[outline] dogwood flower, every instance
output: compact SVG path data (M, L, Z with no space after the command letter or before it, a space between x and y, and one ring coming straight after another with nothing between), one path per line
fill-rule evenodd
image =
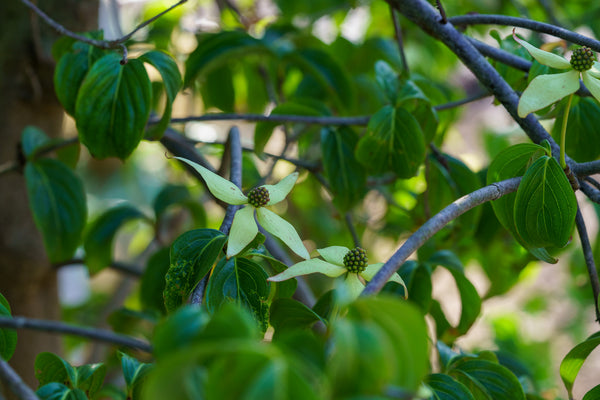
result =
M316 250L325 261L315 258L306 261L302 261L290 267L281 273L267 279L270 281L279 282L299 276L314 273L321 273L330 277L339 277L346 273L344 283L353 298L357 298L365 287L364 283L360 280L359 275L366 281L370 281L373 277L382 267L384 263L379 263L368 265L368 260L364 249L357 247L351 250L342 246L332 246ZM407 293L406 285L399 275L395 273L388 281L393 281L403 286L405 294Z
M283 241L293 252L305 259L310 259L308 252L295 229L290 223L264 207L276 204L284 200L292 189L298 177L298 172L290 174L275 185L264 185L250 190L247 196L235 185L226 179L191 161L180 157L173 157L193 167L203 178L210 192L217 198L231 205L247 205L235 213L229 235L226 256L229 258L239 253L256 237L258 230L255 217L264 229Z
M525 41L518 38L513 30L513 38L528 51L531 56L541 64L554 68L568 71L563 73L539 75L532 80L521 96L518 106L518 115L523 118L530 113L544 108L577 91L580 86L579 77L593 96L600 102L600 63L596 62L593 51L586 46L576 49L573 53L570 61L563 57L537 48Z

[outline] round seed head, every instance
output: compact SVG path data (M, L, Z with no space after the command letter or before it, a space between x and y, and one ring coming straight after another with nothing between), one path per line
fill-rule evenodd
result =
M584 46L573 51L573 53L570 61L572 68L580 72L587 71L592 67L595 60L595 55L589 47Z
M347 268L349 272L359 273L365 270L368 264L368 259L366 255L366 251L359 247L357 247L347 252L343 259L343 265Z
M249 204L256 208L265 206L268 203L270 199L268 190L263 186L252 189L247 195Z

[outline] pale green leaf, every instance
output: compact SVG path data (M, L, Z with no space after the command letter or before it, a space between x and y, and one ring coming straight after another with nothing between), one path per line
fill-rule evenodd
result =
M513 31L513 36L516 41L524 47L525 47L532 57L542 64L553 68L562 69L567 69L571 68L570 62L563 57L540 49L523 40L518 38Z
M281 180L281 181L274 185L264 185L263 187L267 189L269 194L269 202L265 205L271 205L276 204L284 200L286 196L290 193L294 186L298 178L298 172L294 172Z
M307 250L295 229L291 224L271 211L263 207L257 208L257 219L260 224L265 230L281 240L296 254L305 259L309 259L310 257Z
M236 212L233 221L230 231L227 247L227 259L237 254L245 248L254 238L259 231L254 218L254 207L250 206L246 206Z
M341 246L332 246L321 249L317 249L317 251L327 262L332 263L336 265L343 266L343 260L345 255L350 251L348 248Z
M297 263L287 269L281 273L271 277L267 280L271 281L278 282L300 276L315 273L321 273L330 277L337 277L347 272L346 268L315 258Z
M579 80L579 71L572 70L564 73L545 75L540 75L531 81L528 86L522 94L518 106L518 115L523 118L530 113L540 110L577 91L580 87Z

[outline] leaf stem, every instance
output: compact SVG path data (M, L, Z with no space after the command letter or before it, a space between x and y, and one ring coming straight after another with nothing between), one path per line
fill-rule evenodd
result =
M560 160L559 158L561 168L565 169L567 166L565 158L566 131L568 120L570 110L574 94L571 94L568 98L564 113L561 129L560 140Z

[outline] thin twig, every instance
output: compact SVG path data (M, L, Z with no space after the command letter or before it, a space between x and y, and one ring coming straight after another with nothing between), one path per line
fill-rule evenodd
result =
M24 400L39 400L39 397L35 393L12 368L5 360L0 357L0 378L6 385L19 399Z
M572 43L590 47L593 51L600 52L600 41L576 33L558 26L523 18L491 14L475 14L452 17L448 20L454 25L474 25L479 24L498 25L518 27L532 30L537 32L544 33L560 38L564 39Z
M129 336L118 334L108 330L93 328L75 326L58 321L43 320L16 316L12 318L0 316L0 327L4 328L19 329L26 329L77 336L86 338L101 342L140 350L145 352L152 353L151 345L146 342Z
M590 183L592 185L597 189L600 190L600 182L599 182L595 179L589 176L588 176L584 178L585 181Z
M370 295L378 293L395 271L397 271L407 258L423 245L436 233L450 222L467 211L475 207L488 201L497 199L506 194L516 191L521 179L520 177L516 177L486 186L460 198L443 209L422 225L416 232L411 235L383 266L373 278L366 286L362 295Z
M108 267L115 270L123 273L129 275L136 277L141 277L143 274L143 269L135 265L128 264L115 261L111 261L107 266ZM73 265L81 264L85 265L85 259L81 258L76 258L68 260L62 262L56 263L52 265L54 268L58 268L66 266Z
M406 56L404 50L403 40L401 28L400 23L397 12L394 8L390 6L390 11L392 18L393 23L395 32L396 40L398 47L403 66L403 69L407 77L410 73L410 72Z
M123 43L130 39L137 32L145 27L172 10L177 7L187 2L187 0L181 0L175 4L151 18L141 23L134 29L129 33L115 41L119 43Z
M491 96L489 92L482 91L471 95L463 99L446 103L432 107L437 111L441 111L450 109L454 108Z
M600 204L600 190L597 189L591 186L581 179L579 179L580 190L592 201L597 204Z
M348 228L351 234L354 243L354 247L362 247L361 244L360 240L355 227L352 220L352 215L348 211L345 215L345 221Z
M594 259L593 251L589 239L585 223L580 209L578 206L576 217L576 224L588 273L594 298L595 311L596 315L596 321L600 323L600 310L598 305L598 301L600 294L600 283Z
M0 176L11 172L15 172L19 171L19 164L16 162L10 161L0 165Z
M273 115L253 114L242 114L212 113L199 116L194 116L182 118L175 118L171 119L171 124L186 123L196 121L231 121L240 120L252 122L300 123L322 125L367 125L371 116L345 117L311 116L289 115L271 114ZM154 124L158 122L158 119L151 119L148 124Z
M443 5L441 4L441 0L436 0L436 6L439 11L441 18L440 22L445 25L448 21Z

